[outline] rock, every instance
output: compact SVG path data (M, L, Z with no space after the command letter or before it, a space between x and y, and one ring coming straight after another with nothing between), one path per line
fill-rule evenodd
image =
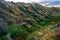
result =
M5 21L1 18L0 19L0 31L2 31L2 32L6 30L7 29L7 25Z

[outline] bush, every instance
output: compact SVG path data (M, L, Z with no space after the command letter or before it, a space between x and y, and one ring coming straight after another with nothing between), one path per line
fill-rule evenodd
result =
M13 39L17 39L17 37L21 37L18 39L22 39L20 40L24 39L27 34L27 30L26 32L22 27L17 24L14 23L8 27L7 32L8 33L10 33L10 35Z

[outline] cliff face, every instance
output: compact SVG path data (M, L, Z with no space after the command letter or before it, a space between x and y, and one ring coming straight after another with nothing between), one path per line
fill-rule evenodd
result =
M4 31L3 32L11 26L9 25L13 25L11 24L15 23L23 27L24 29L26 26L26 29L24 31L26 30L28 33L35 31L41 27L39 26L43 26L49 24L48 22L50 22L52 18L57 17L55 16L60 16L59 12L60 14L60 12L56 10L60 10L60 9L52 8L50 8L44 7L36 3L31 3L33 4L28 3L16 2L18 3L10 2L5 2L4 0L0 0L0 31ZM27 28L29 28L29 30L27 30ZM32 30L32 31L31 32L31 30ZM11 32L11 31L10 30L10 32ZM27 27L27 26L28 26L28 27Z

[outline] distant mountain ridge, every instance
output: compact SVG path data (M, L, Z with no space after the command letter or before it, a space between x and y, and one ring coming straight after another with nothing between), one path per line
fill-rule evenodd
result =
M38 2L38 4L40 4L44 6L48 6L47 7L49 6L54 7L60 7L60 1L55 1L51 2L45 1L47 2Z

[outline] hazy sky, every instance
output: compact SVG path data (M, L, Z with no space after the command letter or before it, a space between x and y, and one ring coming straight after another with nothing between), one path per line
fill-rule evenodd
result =
M60 1L60 0L5 0L8 1L20 2L26 2L24 3L31 2L36 2L47 1Z

